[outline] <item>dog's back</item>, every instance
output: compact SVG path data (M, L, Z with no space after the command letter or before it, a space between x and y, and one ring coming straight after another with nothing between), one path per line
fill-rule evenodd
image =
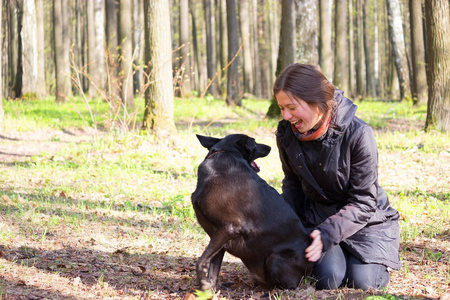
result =
M253 159L267 155L270 149L254 149L250 146L242 146L238 142L245 137L231 139L227 137L214 144L207 157L199 166L197 187L192 196L192 202L199 222L211 238L221 229L225 232L221 238L225 241L222 247L234 256L239 257L259 282L269 286L280 286L284 288L295 288L303 276L309 273L311 265L304 257L304 251L309 243L309 238L297 215L276 190L271 187L256 173L252 164ZM257 148L263 144L257 144L253 141ZM245 152L254 150L253 154Z

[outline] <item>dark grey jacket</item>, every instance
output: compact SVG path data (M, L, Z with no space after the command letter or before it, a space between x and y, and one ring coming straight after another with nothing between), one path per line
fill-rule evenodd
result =
M391 207L387 195L378 183L378 159L377 146L372 128L354 115L358 107L344 96L342 91L336 90L334 98L336 103L330 127L325 135L318 140L306 142L299 141L293 134L290 123L284 120L279 122L276 136L283 170L285 175L282 186L283 197L294 209L308 230L317 229L321 231L321 236L325 251L338 244L366 263L378 263L394 269L400 269L399 248L399 213Z

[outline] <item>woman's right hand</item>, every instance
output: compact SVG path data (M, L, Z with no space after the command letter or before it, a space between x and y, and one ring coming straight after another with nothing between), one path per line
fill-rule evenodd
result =
M311 232L310 237L312 238L312 242L310 246L305 250L306 255L305 256L309 261L314 262L318 261L320 258L322 254L323 248L323 244L321 239L321 235L320 231L316 229Z

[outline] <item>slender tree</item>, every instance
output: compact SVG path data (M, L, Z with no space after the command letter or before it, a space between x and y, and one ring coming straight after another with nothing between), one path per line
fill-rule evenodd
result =
M243 92L252 92L253 90L252 62L251 45L250 27L249 6L249 0L240 0L239 3L239 20L241 36L243 45L242 50L243 75Z
M282 12L280 32L279 52L278 56L276 72L276 77L288 66L295 63L296 51L296 43L295 8L295 0L282 0ZM272 118L276 118L280 116L280 111L279 107L275 98L273 97L271 104L265 117Z
M152 0L144 1L145 31L145 60L147 68L147 80L148 88L145 95L145 107L142 130L153 132L157 137L166 137L176 132L176 128L174 123L173 110L174 105L173 100L171 36L167 34L170 30L170 14L168 1Z
M450 87L449 89L450 77L450 6L448 0L427 0L425 4L427 40L428 66L428 103L426 123L426 130L429 131L435 128L444 132L450 132Z
M36 17L35 0L24 0L22 3L23 7L22 22L22 29L20 33L22 44L22 67L23 71L22 76L22 94L36 97L37 93L38 65L38 57L36 33Z
M348 66L349 78L349 88L346 93L351 97L354 97L356 93L356 79L355 60L354 41L355 43L354 34L354 28L353 23L354 25L353 10L353 0L348 0L348 25L349 23L348 32L348 56L349 62Z
M319 64L324 74L328 79L332 80L333 62L333 55L331 42L332 30L331 19L330 0L319 0L319 19L320 23L319 30Z
M121 0L119 3L119 24L120 22L119 31L120 44L121 80L121 94L122 102L130 108L134 107L133 75L133 58L132 35L132 1L127 1Z
M215 39L214 37L215 27L213 9L213 1L207 0L203 0L204 7L205 21L206 37L207 59L207 70L208 84L209 86L208 91L213 95L217 95L217 82L214 78L216 73L216 60L214 47L214 43Z
M180 46L181 47L180 52L181 56L180 63L181 71L182 69L181 92L182 96L191 93L191 74L190 57L189 28L190 30L189 21L189 0L180 0L179 28Z
M109 98L114 99L120 97L119 86L120 88L119 77L118 41L119 39L118 36L118 6L116 0L105 0L105 31L106 47L108 70L109 74L108 79L108 92L110 93Z
M9 25L9 55L10 87L15 97L21 97L22 86L21 75L22 71L21 64L20 60L21 60L21 42L19 38L19 33L21 29L21 22L19 22L21 14L17 1L13 0L9 2L9 18L10 16Z
M356 13L355 17L356 29L357 41L355 46L356 66L356 93L358 98L364 98L365 96L365 62L364 44L363 23L363 15L362 0L356 0Z
M410 93L409 74L404 38L404 34L401 15L400 0L386 0L387 5L388 9L389 23L389 33L392 46L394 60L399 82L400 95L400 99L403 100Z
M71 84L70 71L69 54L68 31L67 8L67 0L53 0L54 35L55 53L55 65L56 87L56 102L65 102L66 97L70 96L71 91L70 90Z
M45 39L44 35L45 31L44 24L44 0L35 0L36 10L36 30L37 52L37 70L38 74L37 76L36 91L39 98L45 97L47 92L45 78L45 46L44 39Z
M253 82L254 82L252 91L255 96L260 97L262 96L261 85L261 80L259 79L261 75L260 62L259 52L258 33L258 10L257 0L253 0L251 7L251 16L252 24L251 28L252 36L251 34L252 55L253 59L252 60L253 69L252 70Z
M241 106L242 104L241 91L238 68L239 64L239 60L238 51L239 47L238 42L237 23L236 8L236 4L235 0L227 0L226 7L227 5L227 17L228 49L228 57L231 63L228 69L227 97L227 104L230 106Z
M201 92L201 75L200 56L197 35L196 13L195 10L195 2L194 0L190 0L189 7L190 12L191 16L192 28L192 33L193 55L193 62L194 68L197 72L194 72L195 86L196 91L199 93Z
M363 21L364 43L364 52L366 72L365 71L366 79L366 90L365 94L369 95L373 98L377 97L376 96L376 86L375 82L374 61L375 44L374 35L374 31L373 12L373 2L369 0L365 0L363 6Z
M3 99L3 86L2 73L3 68L1 66L0 71L0 131L3 131L4 125L3 127L4 118ZM3 64L2 59L3 47L3 43L0 43L0 66L4 65ZM2 32L3 17L3 13L0 13L0 32ZM4 12L3 11L2 5L3 1L0 1L0 12Z
M349 75L348 68L347 34L347 0L337 0L335 4L335 51L334 72L333 81L334 85L347 93L348 89L348 79Z
M425 104L427 100L427 84L425 64L425 52L423 28L422 5L422 0L409 0L410 25L411 37L411 42L412 76L412 80L411 84L413 93L413 101L415 105Z
M227 71L226 67L228 63L228 54L227 31L227 23L226 4L226 0L218 0L219 4L219 30L220 40L219 44L220 56L220 61L221 71L219 75L220 77L220 88L222 94L226 89L226 85Z
M296 25L297 49L296 61L300 63L318 64L318 37L317 4L317 0L305 0L297 2Z

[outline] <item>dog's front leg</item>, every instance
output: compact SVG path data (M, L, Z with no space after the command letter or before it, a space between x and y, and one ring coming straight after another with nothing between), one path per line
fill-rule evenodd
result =
M225 251L223 247L226 242L230 239L230 237L225 230L216 230L204 252L197 262L196 265L197 280L201 290L215 289L218 275L222 261Z
M225 248L222 248L211 260L209 268L209 272L208 276L212 286L216 286L219 272L225 252Z

